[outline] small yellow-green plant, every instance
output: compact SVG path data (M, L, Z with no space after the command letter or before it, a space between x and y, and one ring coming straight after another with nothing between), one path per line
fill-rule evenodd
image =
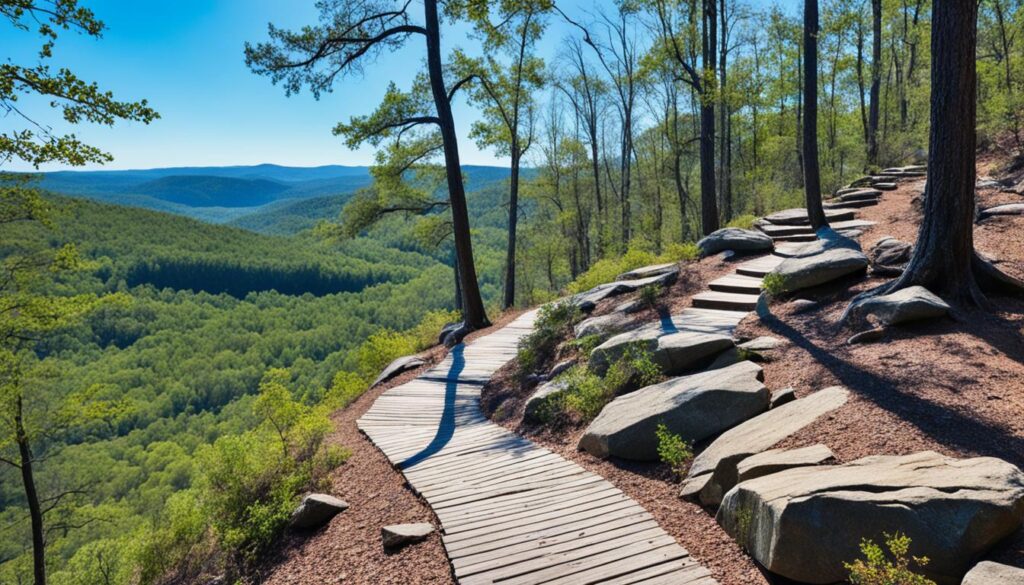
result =
M658 454L661 461L669 466L677 477L683 477L685 465L692 459L693 455L690 443L684 440L680 435L671 432L664 423L659 423L656 429L656 435L658 442Z
M607 403L623 390L651 384L661 380L661 371L653 361L649 352L637 347L628 350L610 366L606 375L602 378L587 368L586 364L577 364L555 379L566 386L563 391L552 395L538 408L537 417L542 423L551 423L566 415L575 415L579 420L588 421L596 417Z
M754 215L746 214L737 217L728 222L724 227L730 227L746 229L752 229L757 218Z
M749 506L742 506L736 510L736 541L745 552L749 552L750 544L750 531L753 518L753 514Z
M692 242L687 242L683 243L672 243L667 246L662 254L658 259L664 262L677 262L697 260L700 256L700 250L696 244Z
M885 545L888 550L888 554L878 545L869 539L863 539L860 544L860 550L864 558L856 560L852 563L844 563L844 567L850 572L849 579L853 585L935 585L934 581L914 572L911 567L925 567L929 562L928 557L917 557L909 555L911 540L907 535L898 532L894 534L884 533Z
M772 272L764 276L762 280L762 289L770 296L777 296L785 292L786 288L785 277L780 274Z

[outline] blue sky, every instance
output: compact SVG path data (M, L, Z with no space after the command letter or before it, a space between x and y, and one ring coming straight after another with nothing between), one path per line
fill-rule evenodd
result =
M163 117L152 124L121 123L112 128L82 125L72 129L79 137L112 153L116 159L104 168L119 169L195 165L223 165L271 163L299 166L330 164L364 165L373 162L371 147L348 152L341 140L330 133L334 124L354 114L368 113L378 104L390 79L405 87L422 62L423 44L414 38L404 50L382 57L359 78L348 78L317 102L308 92L288 98L266 78L253 75L244 64L243 42L265 40L267 22L291 28L316 22L313 0L184 0L153 2L114 0L83 0L109 27L100 40L66 32L58 42L52 65L69 67L84 79L94 80L121 99L147 98ZM454 110L460 129L460 148L464 164L508 164L487 152L482 152L466 137L475 112L462 102ZM0 40L0 53L19 63L33 62L39 45L38 36L5 28ZM25 100L20 106L58 131L67 130L41 100ZM553 56L560 38L571 32L565 24L555 23L539 49L544 56ZM455 38L468 51L475 45L463 29L448 29L444 49L456 47ZM0 122L4 128L22 127L21 121L11 114ZM28 166L12 164L6 170L31 170ZM63 167L51 166L41 170L56 170Z

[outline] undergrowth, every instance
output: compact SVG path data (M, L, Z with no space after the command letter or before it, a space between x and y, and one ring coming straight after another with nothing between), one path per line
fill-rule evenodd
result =
M691 445L679 435L671 432L664 423L659 423L656 430L656 436L658 440L658 454L661 461L669 466L678 479L684 475L686 465L693 457Z
M538 372L543 366L551 361L559 343L571 335L573 326L581 319L581 313L575 305L567 300L548 304L541 307L534 325L534 331L520 341L517 354L517 377L521 380L531 374Z
M905 535L898 532L894 534L884 533L886 547L888 554L878 545L869 539L862 539L860 549L864 558L856 560L852 563L844 563L844 567L850 572L849 579L852 585L935 585L934 581L914 572L911 567L925 567L929 562L928 557L917 557L909 555L911 539Z

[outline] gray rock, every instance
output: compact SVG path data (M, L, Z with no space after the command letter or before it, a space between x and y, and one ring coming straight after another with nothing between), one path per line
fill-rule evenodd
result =
M1020 568L988 561L983 561L974 566L967 574L964 578L961 585L1024 585L1024 569Z
M537 421L540 417L541 408L547 399L562 392L566 389L567 385L564 380L552 380L538 387L534 392L527 400L524 411L524 419L531 421Z
M785 345L787 342L777 338L769 336L762 336L740 344L739 343L738 347L745 350L754 351L769 351Z
M451 333L463 325L461 322L455 322L444 325L439 333L438 339L438 343L442 345L445 341L445 338Z
M717 354L732 347L734 343L731 337L718 334L683 331L659 337L653 355L653 359L665 375L675 375L685 372L705 363Z
M973 560L1019 528L1024 512L1024 472L1002 460L985 457L958 460L929 451L911 455L867 457L844 465L795 468L740 483L727 493L717 514L718 523L767 570L795 581L817 584L840 582L848 576L843 564L861 556L858 546L863 537L879 541L884 533L902 532L912 540L911 555L928 557L930 562L918 571L941 585L957 585Z
M790 387L787 387L773 391L772 390L769 408L773 409L788 403L792 402L797 399L794 388Z
M869 251L869 255L872 271L879 274L888 275L896 275L902 273L909 262L913 252L913 245L888 236L880 239Z
M646 305L638 299L633 299L619 304L613 310L613 312L628 314L632 314L643 310L648 305Z
M386 526L381 529L382 542L385 548L395 548L424 540L434 531L434 527L429 523L413 523L411 524L402 524Z
M1007 204L999 205L982 210L979 214L979 219L983 219L995 216L1024 215L1024 203L1011 203Z
M574 358L556 363L551 369L547 375L548 380L552 380L576 364L578 362Z
M621 280L596 286L588 291L574 295L569 300L584 312L591 312L597 303L607 298L635 291L645 286L652 285L670 286L677 280L679 273L678 267L674 270L644 278L628 280Z
M371 385L371 388L376 386L396 376L401 373L424 365L426 362L418 356L413 355L398 358L392 361L380 374Z
M718 356L704 369L709 370L719 369L730 366L745 359L737 347L732 347L718 354Z
M637 321L627 314L619 312L613 312L600 316L587 318L576 325L574 329L574 334L577 339L593 335L597 335L604 339L627 330L634 328L638 325Z
M787 258L774 269L773 273L782 276L783 290L790 292L821 285L863 270L868 266L868 259L862 252L850 248L837 246L809 256Z
M640 279L663 275L672 272L678 273L680 267L675 263L667 263L647 266L635 269L619 275L615 280L624 281Z
M807 225L810 223L808 213L805 208L795 208L776 212L766 216L764 218L768 223L778 225ZM825 210L826 219L831 222L854 220L855 212L851 210Z
M737 483L737 464L747 457L768 450L784 439L798 432L822 416L842 406L848 400L849 392L841 387L829 387L806 397L772 409L735 427L724 433L695 458L688 473L684 486L703 475L711 475L710 482L705 478L698 480L703 486L699 493L701 502L707 505L719 504L723 495Z
M792 313L801 313L806 312L818 307L818 303L808 299L797 299L790 302L789 305L792 309Z
M819 465L834 460L834 453L827 447L821 443L806 447L793 449L772 449L743 459L737 466L737 483L780 472L791 468Z
M875 327L870 329L859 332L848 338L847 343L848 345L852 345L864 343L870 343L878 341L884 338L887 331L884 327Z
M460 343L472 330L464 324L460 324L459 327L448 333L443 342L446 348L451 348Z
M764 411L768 405L768 392L761 381L762 372L760 367L750 362L742 362L726 368L668 380L617 398L607 405L589 426L580 441L579 448L599 457L615 456L635 460L656 460L658 443L655 432L659 424L665 424L670 431L689 441L698 441L714 435Z
M738 228L722 228L704 237L697 244L703 256L709 256L727 250L742 252L769 251L773 248L772 238L763 232Z
M848 315L856 319L869 319L884 325L892 325L920 320L932 319L946 315L950 308L942 299L932 293L922 286L913 286L902 289L890 294L866 298L852 303L848 310Z
M329 522L331 518L349 508L349 504L341 499L325 494L309 494L304 497L299 505L293 512L291 518L291 526L300 529L308 529L317 528Z

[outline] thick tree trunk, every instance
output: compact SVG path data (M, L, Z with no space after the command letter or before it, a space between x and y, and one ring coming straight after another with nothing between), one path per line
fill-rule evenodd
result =
M873 28L872 45L871 80L869 103L868 128L868 165L875 165L878 161L878 134L880 103L881 57L882 11L881 0L871 0L872 8L872 24Z
M518 213L518 199L520 164L521 155L518 144L514 141L512 148L510 186L507 244L504 289L503 308L508 309L515 305L515 274L516 248Z
M707 85L714 83L717 47L717 29L716 0L704 0L703 36L704 80L702 87L700 115L700 147L702 231L705 236L719 228L719 215L717 203L715 169L715 91Z
M719 12L721 28L719 32L720 41L719 76L720 80L719 87L723 97L719 106L719 130L721 137L719 145L720 173L719 179L720 183L721 215L727 222L732 219L733 213L731 181L731 136L730 113L727 97L727 65L729 48L728 47L728 17L726 0L722 0Z
M817 124L817 93L818 88L817 59L817 42L819 29L818 0L804 0L804 23L803 40L805 49L804 70L804 116L803 131L804 185L806 204L811 226L816 230L827 225L822 205L820 182L820 173L818 157Z
M463 316L465 325L472 329L484 328L489 324L481 297L475 269L465 191L461 171L455 126L444 80L440 44L440 31L436 0L424 0L428 74L442 137L450 205L452 215L455 247L458 260L463 300Z
M45 585L46 581L45 548L45 536L42 510L35 482L33 467L33 457L24 425L22 400L20 396L16 399L15 426L15 437L19 452L19 463L25 495L29 510L32 535L34 585Z

